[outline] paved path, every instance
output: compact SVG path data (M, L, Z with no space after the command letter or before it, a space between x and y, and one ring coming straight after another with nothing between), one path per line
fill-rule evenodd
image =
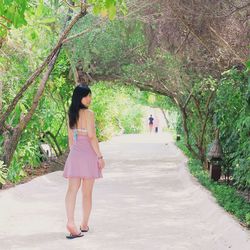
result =
M221 250L225 249L250 250L250 232L241 227L238 222L217 205L213 197L191 177L186 168L186 160L182 153L175 147L169 134L152 135L126 135L114 138L110 141L100 144L107 163L103 179L96 180L93 196L93 207L90 219L90 231L82 238L71 240L66 240L64 200L67 184L60 171L36 178L28 183L0 192L0 250L6 250L37 250L54 250L58 249L73 250L77 249L96 250L201 250ZM81 215L80 193L79 193L76 210L76 219L80 223Z

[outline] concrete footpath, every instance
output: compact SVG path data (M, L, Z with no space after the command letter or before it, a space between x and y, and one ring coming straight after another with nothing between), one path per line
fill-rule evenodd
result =
M84 249L89 250L222 250L226 249L245 250L250 250L250 231L245 229L230 215L221 208L207 190L202 187L189 173L186 166L186 159L181 152L174 144L170 133L162 134L126 135L115 137L110 141L101 143L101 148L106 160L106 167L103 172L103 179L96 179L93 194L93 205L89 225L90 231L81 238L70 240L64 238L67 232L65 227L66 219L64 200L67 187L67 180L62 177L62 170L47 175L36 178L29 182L7 190L0 191L0 250L64 250ZM77 202L75 218L79 225L81 218L81 193L79 192Z

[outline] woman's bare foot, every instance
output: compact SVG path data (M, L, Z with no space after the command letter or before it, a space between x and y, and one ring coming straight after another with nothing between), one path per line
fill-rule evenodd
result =
M80 233L81 232L77 231L77 229L75 225L76 224L71 223L67 223L67 227L66 225L68 231L73 235L79 235Z

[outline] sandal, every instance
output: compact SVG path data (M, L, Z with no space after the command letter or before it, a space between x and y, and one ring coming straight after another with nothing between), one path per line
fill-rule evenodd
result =
M89 230L89 227L87 225L88 228L86 229L82 229L80 225L80 228L81 232L88 232Z
M67 235L66 238L68 239L72 239L84 236L85 235L80 232L78 235L74 235L70 233L70 235Z

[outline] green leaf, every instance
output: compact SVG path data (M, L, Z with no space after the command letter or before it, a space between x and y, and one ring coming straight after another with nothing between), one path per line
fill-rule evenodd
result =
M115 1L113 0L106 0L105 7L108 9L113 5L115 4Z
M250 69L250 60L246 62L247 69Z
M108 10L109 14L109 19L112 20L115 18L116 14L116 9L115 5L111 5Z
M95 5L93 9L93 13L96 15L98 15L101 11L101 7L99 5Z
M34 30L30 35L31 39L34 40L38 37L37 32Z
M41 20L40 23L47 24L56 22L56 18L54 17L49 17L51 18L46 18Z
M5 18L0 18L1 23L8 27L9 27L13 26L17 28L28 23L26 21L25 18L25 11L28 9L27 0L14 0L16 1L10 0L0 0L0 16L5 17ZM3 30L7 30L6 29L5 27L1 25L0 28L0 36L2 37L6 36L7 32ZM10 21L6 21L5 19L6 18Z
M39 3L38 8L37 6L36 13L37 17L41 17L43 13L44 8L44 4L42 0L40 0Z

